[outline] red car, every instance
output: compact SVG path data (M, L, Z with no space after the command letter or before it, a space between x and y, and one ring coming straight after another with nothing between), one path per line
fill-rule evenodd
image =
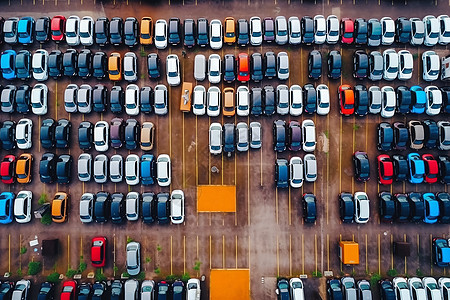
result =
M0 174L2 182L6 184L11 184L14 182L15 176L15 167L16 159L14 155L6 155L2 161L0 167Z
M354 40L354 36L353 38L354 32L354 21L349 18L343 18L341 21L341 28L340 26L341 34L341 42L345 44L352 44Z
M52 18L51 23L51 28L52 40L58 43L59 42L64 40L64 35L66 19L65 17L61 15L57 15Z
M354 114L354 92L350 85L340 85L339 88L338 94L340 105L340 113L346 116L348 116Z
M378 165L378 179L379 183L385 185L389 185L393 183L393 162L389 155L383 154L384 155L380 155L377 157Z
M238 56L237 60L238 70L238 74L237 79L242 82L246 82L250 80L250 69L249 71L250 62L248 54L244 53L240 53Z
M64 282L60 298L60 300L75 300L76 298L76 292L77 284L74 280L70 280L65 282Z
M92 265L95 267L103 267L105 266L105 262L106 242L106 238L104 237L96 237L92 239L91 256Z
M433 156L434 155L428 154L423 154L422 157L423 160L425 165L425 181L428 183L433 183L437 182L438 174L439 172L438 163Z

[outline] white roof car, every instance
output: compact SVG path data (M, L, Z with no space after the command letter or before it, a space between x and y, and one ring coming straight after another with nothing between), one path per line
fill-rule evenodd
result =
M326 31L327 29L326 42L329 44L335 44L338 42L339 38L339 33L340 27L339 20L336 15L331 15L327 17L327 23L326 21L327 26Z
M277 86L276 93L276 110L277 114L282 115L287 115L289 112L289 103L290 105L289 96L289 89L287 85L281 84Z
M31 284L30 280L27 280L23 279L19 281L16 284L12 294L12 300L17 300L28 299L32 297L29 297L29 292Z
M155 287L155 282L152 280L144 280L141 285L141 295L140 299L143 300L150 300L154 299Z
M126 183L129 185L137 185L139 182L139 173L140 175L139 168L140 160L138 156L134 154L131 154L127 156L125 163L125 175Z
M94 26L94 21L92 17L88 16L84 16L81 20L80 23L79 35L81 44L85 46L90 46L93 44Z
M280 45L285 45L288 41L288 28L286 20L287 19L283 16L277 16L275 20L275 42Z
M78 86L75 84L69 84L66 88L64 94L64 105L66 112L71 113L77 112L77 102Z
M75 46L79 45L80 41L79 34L79 28L80 18L77 16L72 15L68 18L66 22L65 33L66 37L66 41L69 46Z
M289 111L291 116L298 116L302 114L303 108L303 103L302 101L303 97L303 93L302 88L298 85L292 85L290 88L290 106Z
M205 79L206 75L206 59L204 55L202 54L198 54L195 56L194 63L194 76L195 80L199 81L203 81Z
M192 95L192 107L194 115L204 115L206 110L206 91L205 87L201 85L197 85L196 87L195 85Z
M438 41L440 45L448 45L446 44L450 43L450 17L447 15L441 15L437 17L437 18L440 25L439 40L440 41Z
M326 21L323 15L316 15L314 18L314 43L317 44L321 44L325 43L327 35L326 34Z
M388 49L383 52L384 69L383 76L385 80L391 81L397 78L398 72L398 55L394 49Z
M93 165L93 175L95 182L101 184L106 182L108 178L108 158L105 154L100 154L95 157Z
M300 188L303 184L303 162L301 158L296 156L292 157L289 162L289 171L290 173L289 178L290 186L293 188Z
M381 22L382 32L382 36L381 41L382 45L390 45L394 42L395 30L395 23L392 18L388 17L384 17L379 21Z
M31 100L32 112L37 115L43 115L47 114L48 108L48 89L47 85L40 83L41 84L36 84L33 88L31 92Z
M239 86L236 91L236 112L238 116L247 116L249 115L250 107L250 97L249 90L247 86Z
M262 128L260 123L258 122L251 122L249 126L250 144L250 148L254 149L258 149L261 148L262 144Z
M31 120L29 119L24 118L19 120L16 127L16 134L15 138L16 138L17 147L22 150L29 149L32 147L32 129L33 125Z
M92 193L85 193L81 196L80 203L80 221L83 223L91 223L93 220L94 197Z
M172 224L182 224L184 221L184 194L182 190L173 190L171 194L171 199L170 203L171 215L170 214Z
M124 80L128 81L129 82L133 82L137 81L138 78L137 73L138 72L137 67L137 57L135 53L133 52L128 52L124 55L123 64L123 68Z
M445 151L446 151L450 150L450 122L446 121L438 121L437 123L439 131L439 140L438 149Z
M139 114L140 107L139 109L140 103L139 88L136 84L131 84L127 86L125 94L125 110L128 115L134 116Z
M279 52L277 55L277 75L279 80L287 80L289 77L289 57L287 53L285 52Z
M129 192L126 197L126 217L128 221L134 221L138 220L139 216L140 198L139 193L135 192Z
M154 35L155 35L154 42L156 48L159 49L165 49L167 46L168 41L167 40L167 23L164 19L160 19L156 21Z
M210 125L209 132L209 149L210 153L214 155L221 154L222 150L222 127L220 123L213 123Z
M366 193L364 192L356 192L354 196L355 208L355 222L360 224L367 223L369 219L370 214L370 210L369 199Z
M289 33L289 44L296 45L300 44L301 42L301 29L299 17L293 16L288 19Z
M210 45L211 49L217 50L222 48L223 39L222 36L223 32L222 28L222 24L220 20L216 19L215 19L210 22Z
M239 122L236 126L236 146L237 150L241 152L248 151L249 147L249 133L247 125L245 122Z
M46 50L42 49L37 49L33 55L32 62L33 78L38 81L44 81L48 79L48 53Z
M298 278L292 278L289 280L291 299L294 300L304 300L305 298L304 293L304 289L303 282Z
M381 112L381 102L382 96L381 89L377 86L372 86L368 89L369 97L369 113L373 114L377 114Z
M441 296L440 291L438 287L437 283L435 279L431 277L424 277L422 280L422 282L426 291L427 296L428 294L427 300L441 300Z
M261 18L256 16L250 18L250 41L251 45L256 46L257 46L261 45L263 40L262 33L262 27Z
M424 89L426 96L427 100L426 105L426 114L431 116L438 115L440 112L442 104L442 93L440 89L436 86L428 86Z
M439 288L443 299L445 299L444 295L447 295L447 297L450 293L450 278L446 277L442 277L438 279L438 286Z
M154 110L156 115L163 115L167 114L168 110L168 104L167 106L168 100L168 95L167 88L164 84L160 84L156 86L155 85L154 94Z
M110 159L110 168L109 166L110 172L110 181L116 183L121 182L123 178L123 159L121 155L117 154L113 155Z
M431 15L428 15L423 18L424 28L425 28L424 41L424 45L427 46L433 46L437 44L439 39L440 26L439 22L436 17L435 17Z
M423 80L428 81L432 81L437 80L439 76L440 66L440 60L438 55L433 51L427 51L422 54Z
M28 223L31 219L31 212L32 192L30 191L20 191L17 195L14 201L14 211L15 221L18 223Z
M166 63L166 69L167 81L169 86L177 86L179 85L181 81L180 72L179 60L177 55L175 54L171 54L167 56Z
M414 17L409 19L411 22L411 37L410 44L413 45L422 45L424 41L424 35L425 31L424 24L423 20L422 20L418 18Z
M107 151L109 146L109 126L108 122L104 121L99 121L95 124L94 131L94 143L96 151L103 152Z
M302 137L302 145L303 151L308 152L312 152L315 150L316 146L315 126L313 121L309 119L302 121L302 132L303 136Z
M77 166L78 164L78 179L83 182L87 182L91 180L92 166L92 158L91 154L85 153L79 154Z
M401 277L395 277L392 282L397 296L397 300L410 300L411 298L410 291L407 284L407 280L405 278Z
M200 300L201 293L200 280L195 278L192 278L187 281L186 290L188 291L186 292L187 296L186 300Z
M399 60L398 67L398 79L401 80L408 80L412 78L413 68L413 57L411 53L407 50L402 50L398 52L398 62Z
M79 89L78 91L78 95L77 99L78 103L77 102L78 108L78 112L86 114L91 112L92 108L92 88L90 85L86 84L82 84Z
M394 116L396 104L396 95L394 89L390 86L383 86L381 90L382 95L381 116L384 118L390 118Z
M316 158L314 154L306 154L304 157L304 177L307 182L312 182L316 181L317 177L317 162Z
M410 292L412 295L416 295L416 299L419 300L427 300L425 291L424 286L420 278L416 277L413 277L408 279L408 284L410 291Z
M221 93L220 89L216 86L212 86L208 88L207 97L207 115L211 117L215 117L219 116L220 112Z
M353 277L347 277L349 276L341 278L342 290L346 300L355 299L357 298L356 288L355 281Z
M330 97L329 90L328 86L324 84L319 84L316 89L317 109L317 114L322 115L326 115L329 113L330 109Z
M212 54L209 56L208 63L208 79L210 83L219 83L221 79L221 57L217 54Z
M382 79L383 75L384 65L383 58L382 54L378 51L371 51L369 55L369 71L368 78L373 81L377 81Z
M136 242L129 242L126 247L127 255L126 262L127 272L132 276L138 275L140 272L140 243ZM125 294L128 292L126 291L132 289L130 290L138 289L139 282L134 279L130 279L125 282Z
M171 161L169 155L165 154L160 154L157 158L156 165L157 163L157 181L159 186L169 186L171 183Z

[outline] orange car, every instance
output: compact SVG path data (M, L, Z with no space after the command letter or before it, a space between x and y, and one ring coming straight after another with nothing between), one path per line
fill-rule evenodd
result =
M234 88L228 87L223 90L224 95L223 98L224 100L223 115L226 116L230 117L235 115L235 111L234 96L235 92Z
M30 183L32 178L31 177L32 156L31 154L25 153L21 154L17 160L16 165L16 170L17 182L20 183Z
M121 57L120 53L114 52L112 52L109 58L108 65L109 79L113 81L119 81L122 79L121 66Z
M68 198L69 198L67 193L61 192L57 192L54 197L52 204L51 212L52 216L52 221L56 223L61 223L65 222L67 215Z
M232 44L236 42L235 25L235 19L232 17L227 17L225 20L225 31L224 42L230 44Z
M153 43L153 22L151 17L144 17L141 19L140 38L140 44L143 45L149 45Z

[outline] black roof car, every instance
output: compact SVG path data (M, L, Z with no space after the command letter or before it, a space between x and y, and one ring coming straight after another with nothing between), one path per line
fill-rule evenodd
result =
M410 221L413 222L420 222L423 220L424 212L424 204L421 193L416 192L412 192L408 194L408 199L410 206Z
M402 114L406 114L410 112L412 103L412 96L411 92L409 88L405 86L398 86L396 89L396 112Z
M149 224L154 222L156 218L156 204L155 194L151 192L146 192L142 193L142 215L143 223Z
M40 161L39 165L39 169L40 181L43 183L50 183L54 182L55 178L55 171L56 167L57 157L55 154L51 153L44 153Z
M94 28L95 42L97 44L100 46L105 46L109 41L109 19L105 17L101 17L96 20Z
M137 45L138 33L138 22L136 18L132 17L127 17L124 23L124 44L130 47Z
M251 114L257 116L261 115L262 113L262 89L258 87L253 87L251 90Z
M120 45L122 43L123 29L123 19L119 17L115 17L111 19L109 31L109 36L111 44L115 45L116 46Z
M362 182L366 181L370 179L370 162L367 153L359 151L356 151L353 156L353 160L355 177L358 181L362 181Z
M450 197L449 193L445 192L441 192L436 194L436 199L439 203L439 210L440 214L439 218L439 222L447 224L450 223Z
M392 127L390 123L385 122L381 122L377 127L377 149L381 151L389 151L392 149L392 145L394 140L394 132Z
M71 145L70 144L71 122L65 119L62 119L58 120L57 125L55 131L56 148L67 148Z
M394 132L394 148L398 150L405 150L407 146L409 139L409 132L407 128L404 123L400 122L396 122L393 124Z
M336 50L333 50L329 52L328 57L328 77L332 79L337 79L341 77L341 71L342 63L341 56L340 52Z
M289 283L287 279L285 278L279 278L277 282L277 287L276 291L277 297L278 300L288 300L290 299L289 292Z
M0 138L3 150L11 150L15 148L16 147L15 132L16 125L14 121L10 121L8 120L3 122L2 126L0 129Z
M339 194L339 199L340 217L342 222L345 223L351 223L353 222L354 210L354 205L353 196L351 193L343 192Z
M276 76L277 76L276 59L274 52L267 52L264 54L265 68L264 66L265 71L264 74L266 78L271 79Z
M50 300L54 299L54 284L49 282L43 282L40 286L39 292L38 293L37 300Z
M264 115L268 116L269 115L273 115L275 112L275 92L273 87L269 85L263 87L263 109Z
M79 55L78 56L78 76L84 79L86 79L91 76L92 72L92 52L88 49L82 49Z
M80 123L78 130L78 142L80 149L84 150L88 150L92 148L93 142L93 129L94 127L92 123L88 121L84 121Z
M237 22L237 44L241 46L246 46L249 42L249 25L247 20L245 19L239 19Z
M392 283L388 280L387 279L379 282L380 289L381 299L386 300L395 300L396 298Z
M129 119L126 121L125 132L125 145L126 149L131 150L133 150L137 148L139 141L139 131L140 133L139 127L140 127L138 122L134 119Z
M315 223L317 216L316 198L314 194L309 193L305 193L302 198L303 210L303 218L305 223Z
M331 300L342 300L343 298L343 294L340 281L337 279L332 279L327 281L327 290L328 298Z
M78 54L77 50L73 49L66 49L68 50L64 53L62 63L63 61L63 72L64 76L67 76L72 77L77 76L78 72L77 68L78 62Z
M232 152L236 151L235 150L234 144L235 146L235 127L234 123L225 123L223 126L223 144L224 146L223 151L229 155L230 156Z
M167 193L158 193L157 196L157 218L158 224L165 224L169 223L170 207L169 198L169 194Z
M98 281L94 283L92 287L93 293L91 300L104 300L106 297L106 283L101 281Z
M21 50L17 53L16 57L15 62L16 75L18 79L25 80L30 78L31 76L31 55L30 51L26 50Z
M382 222L386 222L390 223L392 222L395 215L395 204L393 200L393 196L391 193L387 192L380 192L378 198L379 196L379 201L380 219Z
M438 143L439 136L439 132L438 127L435 121L430 119L426 120L424 120L422 124L423 124L425 137L424 146L425 148L430 149L436 148L436 144Z
M63 154L58 157L56 164L56 173L57 183L62 184L66 184L70 183L71 177L71 173L73 161L72 156L65 154Z
M43 43L48 41L49 40L50 26L50 18L46 16L40 18L36 20L35 27L35 37L37 41Z
M442 106L441 111L444 113L450 113L450 87L446 86L448 87L441 87L442 97Z
M11 299L12 293L14 289L14 282L8 281L3 281L0 286L0 299L4 300Z
M107 101L107 89L103 84L98 84L94 86L92 93L93 111L96 112L101 113L106 111Z
M259 53L253 53L251 56L251 79L256 82L258 82L263 79L263 62L262 55Z
M111 112L115 114L119 114L123 112L124 102L124 97L125 97L123 88L120 86L114 86L111 88L110 97L110 106Z
M303 100L304 112L311 114L315 112L316 112L317 107L317 103L316 98L317 97L316 92L314 85L310 84L306 84L303 89Z
M321 54L318 50L314 50L309 53L308 60L308 77L315 80L320 78L322 74L322 59Z
M449 156L443 155L442 155L438 157L439 167L439 178L441 183L444 184L449 184L450 182L450 160Z
M55 120L49 118L43 120L42 123L40 130L40 141L43 148L48 149L53 148L55 145L55 134L56 124Z
M195 35L195 21L192 19L185 19L184 22L183 26L184 30L184 46L185 46L189 48L194 47L196 42Z
M52 50L49 55L48 60L48 70L49 76L55 79L59 78L61 76L62 72L62 66L63 56L61 51L59 50Z
M282 152L286 150L286 140L287 142L286 135L286 122L282 120L278 120L273 122L273 144L274 150L278 152Z
M18 88L15 95L16 108L16 112L24 114L26 114L30 112L31 104L31 90L30 86L26 85L22 85L18 87Z
M224 57L224 80L228 82L229 83L233 82L236 78L236 60L234 55L232 54L226 54Z
M168 26L168 42L173 45L177 45L179 44L181 40L180 33L180 19L178 18L170 18Z
M110 193L101 191L96 194L96 200L94 204L94 218L96 222L101 223L107 222L109 217L110 207Z
M363 45L367 44L367 32L368 28L367 27L367 22L365 19L361 18L357 18L354 23L354 38L355 44L359 45Z
M140 91L140 108L141 112L148 114L152 112L154 103L154 93L152 88L150 87L142 87Z
M120 280L114 280L111 285L111 289L110 300L122 300L123 298L123 285Z
M410 216L410 206L407 197L407 195L402 193L398 193L394 195L395 209L396 212L395 219L398 222L407 222Z
M156 79L160 77L161 76L160 65L160 59L157 53L149 53L147 57L147 67L148 75L150 79Z
M409 170L408 163L405 156L396 154L392 156L393 161L394 175L396 181L404 181L406 180L409 173Z
M395 38L397 43L409 43L411 39L411 32L412 26L411 21L407 18L403 17L399 17L395 22L396 32Z
M359 79L363 79L367 77L369 69L369 59L367 53L363 50L358 50L354 52L353 57L353 77Z
M355 114L359 116L364 116L368 114L369 106L368 92L365 86L360 84L354 86L354 92L355 110Z
M204 47L209 44L208 27L208 20L205 18L199 18L197 21L197 44L202 47Z
M90 300L92 295L92 288L90 283L81 283L78 288L78 292L77 299L80 300Z
M110 215L112 223L117 224L118 224L122 223L125 219L125 199L123 194L121 193L113 193L111 196Z
M302 43L307 44L312 44L314 41L314 23L313 19L309 16L303 16L301 20L301 25L302 39Z
M92 61L92 76L96 78L97 79L101 79L105 78L108 71L108 60L107 55L103 52L99 51L94 54Z

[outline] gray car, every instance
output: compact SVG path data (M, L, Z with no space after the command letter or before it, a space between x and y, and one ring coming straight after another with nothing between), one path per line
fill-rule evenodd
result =
M134 276L138 275L140 272L140 243L136 242L129 242L126 247L127 254L126 258L126 262L127 272L129 275Z
M283 45L287 43L288 41L288 28L286 18L283 16L277 16L275 22L275 42L279 45Z
M95 157L94 164L94 179L96 183L100 183L101 184L106 182L108 177L108 158L105 154L100 154Z
M368 78L373 81L377 81L382 79L384 65L383 62L383 57L381 53L377 51L372 51L369 56L369 74Z
M64 105L66 112L70 113L74 113L77 112L77 106L78 86L75 84L69 84L66 88L64 94Z
M133 82L137 81L138 78L137 73L137 57L135 53L131 52L127 52L124 56L123 64L123 68L124 80L128 81L129 82Z
M154 298L155 282L152 280L144 280L141 285L141 300L153 300Z
M137 300L139 295L139 282L135 279L129 279L125 282L124 287L124 300Z
M287 115L289 112L289 89L287 85L278 85L276 90L277 94L276 100L277 102L277 109L276 107L277 114L282 115Z
M289 58L287 53L285 52L279 52L277 56L277 75L279 80L287 80L289 77Z
M78 91L77 96L78 104L77 102L78 108L78 112L87 114L91 112L92 108L92 88L91 86L87 84L82 84L84 85L81 85Z
M370 284L367 280L361 280L357 282L358 293L359 297L360 300L372 300L372 294Z
M343 277L341 280L342 288L344 296L346 300L356 300L357 298L355 281L354 278L350 277Z
M236 146L238 151L245 152L243 151L248 151L249 147L249 131L246 123L242 122L241 122L236 125Z
M3 26L4 38L5 43L12 44L16 44L17 42L17 35L19 18L15 17L11 17L5 21Z
M154 92L154 108L155 114L160 115L164 115L168 113L167 99L168 97L167 92L167 88L164 84L160 84L155 87Z
M139 193L135 192L129 192L126 197L126 217L128 221L134 221L138 220L139 216L140 198Z
M16 86L12 85L8 85L6 86L5 86L1 93L1 111L5 113L14 113L14 107L16 90L17 90Z
M316 181L317 177L317 163L316 158L314 154L306 154L304 157L304 175L305 181L309 182L313 182Z
M123 178L123 159L121 155L117 154L111 157L110 162L110 180L115 183L122 182Z
M92 157L90 154L86 153L81 153L78 159L78 179L83 182L87 182L91 180L92 172Z
M93 215L94 199L94 195L91 193L85 193L81 196L80 203L80 221L83 223L89 223L93 221Z
M262 144L262 128L260 123L258 122L251 122L250 125L250 147L253 149L257 149L261 148Z

